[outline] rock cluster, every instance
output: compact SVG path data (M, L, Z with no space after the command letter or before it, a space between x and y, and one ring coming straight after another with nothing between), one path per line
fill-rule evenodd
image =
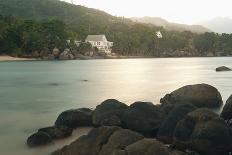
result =
M86 108L65 111L59 115L53 127L45 128L38 130L38 132L29 137L27 142L29 146L33 147L49 143L53 140L71 135L72 129L82 126L92 126L97 127L90 131L87 135L82 136L72 143L52 153L52 155L191 155L228 155L232 150L232 129L230 123L232 119L231 110L232 112L232 96L228 99L224 108L220 116L213 112L212 108L219 108L222 104L222 99L220 94L216 88L206 84L200 84L196 85L189 85L176 90L161 99L161 104L157 105L147 102L135 102L129 106L114 99L109 99L98 105L94 111Z

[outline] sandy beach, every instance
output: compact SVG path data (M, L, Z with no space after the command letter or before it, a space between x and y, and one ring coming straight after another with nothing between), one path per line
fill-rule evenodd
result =
M4 55L1 55L0 57L0 61L22 61L31 60L35 60L37 59L29 58L21 58Z

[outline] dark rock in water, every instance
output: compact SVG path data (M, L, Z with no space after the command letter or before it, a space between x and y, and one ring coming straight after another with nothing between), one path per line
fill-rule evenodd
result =
M44 132L38 132L30 136L27 140L27 145L30 147L34 147L48 144L52 142L52 137L48 134Z
M39 129L38 132L43 132L49 134L52 139L56 139L65 138L71 136L72 132L72 129L69 128L65 126L61 126L63 127L48 127Z
M122 129L115 131L110 137L107 143L104 145L103 146L99 154L100 155L108 155L113 154L117 152L122 152L126 147L127 146L134 143L135 142L140 140L144 138L142 135L136 132L129 130L125 129Z
M232 119L232 94L227 100L225 105L224 106L222 111L221 116L224 120L228 121Z
M169 94L166 95L159 101L163 104L175 104L186 103L190 103L197 107L201 107L214 108L222 106L222 104L223 104L221 95L218 90L214 87L206 84L199 84L195 85L188 85L178 89Z
M121 125L120 117L124 111L124 110L128 108L129 107L125 104L114 99L108 99L97 106L93 113L92 121L95 126L108 125L108 126L113 125Z
M196 108L196 107L190 104L185 104L177 106L168 114L168 115L161 124L160 128L159 129L157 134L157 138L161 141L168 144L171 144L173 140L173 134L175 129L178 122L184 118L184 116L190 112L194 111Z
M218 115L209 110L205 109L198 109L192 112L191 112L185 116L183 120L179 121L179 122L176 127L174 134L174 144L177 148L181 149L185 149L187 148L195 150L200 153L206 155L221 155L228 154L228 153L232 148L232 134L231 130Z
M59 115L55 123L55 126L66 126L70 128L74 128L82 126L91 126L92 124L92 110L87 108L79 108L81 109L70 110L63 112Z
M53 155L98 155L101 149L103 144L106 144L110 136L115 132L121 128L117 127L108 127L104 126L106 127L102 127L96 128L91 130L88 135L81 136L81 137L69 145L59 150L58 150L51 154Z
M225 71L232 71L231 69L225 66L223 66L216 68L217 73L218 72Z
M131 105L130 105L128 109L125 110L122 116L122 119L123 127L126 128L136 131L145 135L146 136L150 137L151 136L155 136L159 127L161 120L162 120L159 108L151 103L147 102L136 102Z
M136 142L126 147L126 155L170 155L170 151L161 143L154 139L143 139L141 140Z

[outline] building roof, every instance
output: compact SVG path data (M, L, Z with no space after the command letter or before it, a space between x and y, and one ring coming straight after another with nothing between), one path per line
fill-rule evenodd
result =
M88 35L86 39L86 41L107 41L105 35Z

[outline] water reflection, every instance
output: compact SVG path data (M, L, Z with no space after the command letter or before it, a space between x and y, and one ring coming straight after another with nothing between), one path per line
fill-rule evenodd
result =
M219 66L225 65L231 68L232 64L232 58L183 58L175 59L138 59L116 60L71 61L39 62L8 62L0 63L0 107L0 118L5 118L0 120L0 150L4 152L4 155L20 154L29 155L41 153L40 150L28 150L25 145L25 141L28 135L41 127L52 125L60 112L69 109L81 107L91 107L93 108L104 100L110 98L115 98L130 105L135 101L150 101L158 105L160 97L184 85L200 83L207 83L212 85L219 89L225 101L231 93L232 87L232 72L216 73L214 69ZM50 149L47 148L42 150L44 155L48 154Z

